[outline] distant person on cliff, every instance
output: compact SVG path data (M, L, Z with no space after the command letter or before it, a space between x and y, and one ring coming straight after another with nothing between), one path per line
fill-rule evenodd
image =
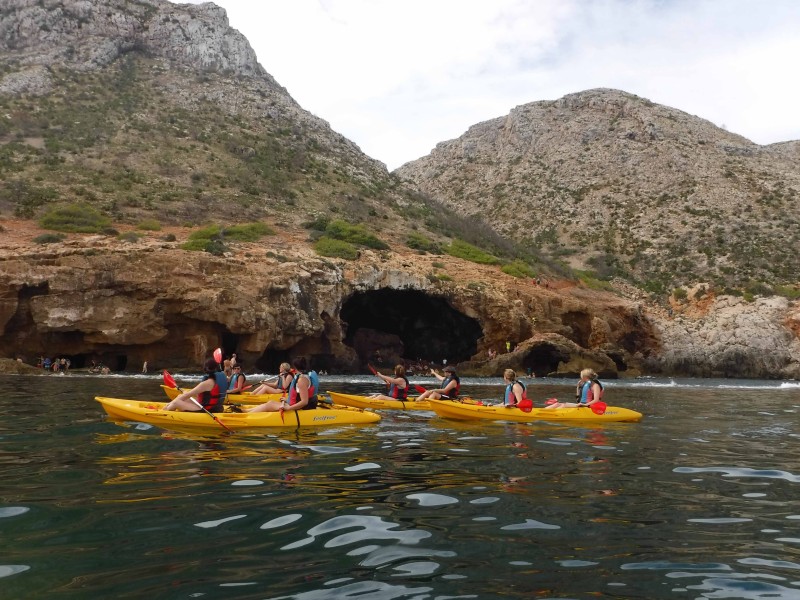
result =
M222 412L228 385L228 381L223 372L219 370L219 364L212 358L206 361L204 365L204 376L200 383L190 390L181 393L165 406L163 410L193 412L199 412L202 410L189 398L195 398L208 412Z
M394 369L394 378L375 371L375 375L383 380L389 387L386 394L380 393L376 393L369 395L370 398L384 400L399 400L404 401L407 399L410 386L409 380L407 379L405 367L401 364L397 364Z
M243 373L241 363L237 362L232 368L232 376L229 384L227 394L239 394L243 393L246 386L246 377Z
M590 406L596 402L601 402L604 391L603 384L599 381L597 373L591 369L586 368L580 372L580 379L576 388L576 403L558 402L544 406L547 409L586 406Z
M317 408L317 393L319 386L319 376L314 370L308 371L306 360L303 356L294 358L292 364L295 374L292 379L287 392L287 399L279 401L269 401L255 407L246 412L266 412L289 411L312 409Z
M436 400L443 398L453 399L457 398L460 391L460 380L456 373L455 366L449 365L443 369L445 375L443 376L433 369L430 370L431 374L437 378L440 383L440 387L436 389L431 389L427 390L418 397L417 401L423 400L428 398Z
M261 381L263 382L251 392L254 395L277 393L286 394L293 378L293 374L291 366L289 363L283 362L279 368L279 374L274 386L266 382L270 380Z

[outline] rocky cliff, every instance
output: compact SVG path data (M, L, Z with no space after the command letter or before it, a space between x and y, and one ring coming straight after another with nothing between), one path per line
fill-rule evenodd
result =
M508 115L472 126L458 139L440 143L429 155L402 166L396 173L445 204L469 215L486 216L498 231L542 253L571 262L573 267L595 271L604 277L619 276L649 290L664 294L676 286L708 281L721 290L727 287L745 288L756 282L772 286L798 283L800 268L794 258L800 243L800 165L797 142L760 146L697 117L618 90L596 89L515 107Z

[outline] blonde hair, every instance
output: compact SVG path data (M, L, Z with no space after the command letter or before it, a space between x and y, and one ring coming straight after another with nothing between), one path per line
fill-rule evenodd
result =
M585 368L587 369L583 369L580 373L580 377L592 380L597 379L598 375L595 371L589 368Z
M288 362L284 362L280 364L279 369L279 374L280 372L284 372L288 373L291 372L291 366Z
M404 365L400 364L399 364L395 366L394 373L397 376L405 376L406 373Z
M514 382L516 379L516 374L514 370L509 368L510 369L505 369L504 374L504 378L508 379L509 381Z

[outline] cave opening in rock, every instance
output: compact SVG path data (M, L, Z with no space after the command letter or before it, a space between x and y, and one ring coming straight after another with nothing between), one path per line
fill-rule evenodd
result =
M226 330L221 333L221 350L222 348L224 358L229 359L233 353L237 353L237 349L239 341L239 336Z
M355 350L362 364L373 363L390 365L402 360L413 361L419 359L440 364L446 359L450 364L469 360L477 351L477 343L483 334L480 323L450 306L447 301L416 290L379 289L365 292L357 292L344 302L340 314L346 335L343 342Z
M569 354L551 344L545 343L534 345L522 360L523 369L529 370L538 377L544 377L556 372L560 362L569 360Z

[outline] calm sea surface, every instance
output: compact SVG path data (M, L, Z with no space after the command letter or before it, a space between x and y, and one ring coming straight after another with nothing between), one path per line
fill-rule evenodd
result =
M385 412L379 425L282 431L261 434L191 435L134 423L109 423L94 395L161 400L160 377L72 376L0 377L0 598L294 599L613 598L800 598L800 382L646 379L608 384L606 401L643 412L642 423L595 426L450 422L425 413ZM375 378L323 377L323 389L360 393L382 389ZM569 400L574 388L567 381L535 380L528 391L538 406L550 395ZM463 390L481 398L500 398L500 379L464 379Z

